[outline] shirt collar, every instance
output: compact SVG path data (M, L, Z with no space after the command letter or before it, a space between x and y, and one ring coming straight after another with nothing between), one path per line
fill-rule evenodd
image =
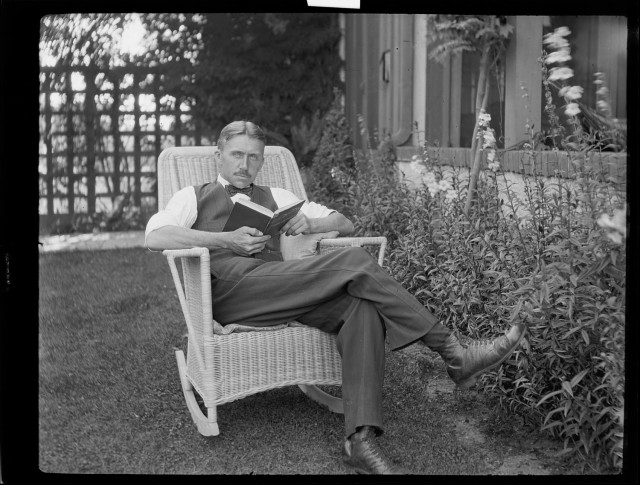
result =
M235 204L235 203L238 199L243 198L248 200L252 200L251 199L247 194L240 193L236 193L231 197L231 201ZM231 184L219 174L218 175L217 181L221 184L223 188L227 188L226 187Z
M230 183L225 179L224 179L219 173L218 176L217 181L224 187L225 187Z

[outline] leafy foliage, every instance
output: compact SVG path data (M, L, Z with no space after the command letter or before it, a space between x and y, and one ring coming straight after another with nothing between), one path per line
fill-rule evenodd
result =
M429 32L429 38L435 44L428 56L440 62L444 62L449 56L459 54L465 51L483 51L488 45L497 52L505 49L507 40L513 31L513 26L507 23L505 16L493 16L487 15L481 16L439 15L428 15L430 27Z
M250 119L262 125L267 130L271 142L291 147L291 126L296 126L310 113L325 114L332 102L334 88L340 86L339 71L342 64L337 52L340 34L335 13L257 13L173 14L71 14L48 16L43 19L41 30L41 52L61 65L72 67L80 65L101 68L130 65L163 65L167 67L164 87L167 92L195 98L194 113L215 132L234 119ZM146 33L141 42L145 47L139 52L128 52L122 48L122 37L125 27L135 22Z
M454 169L433 150L427 150L413 162L416 170L422 170L425 182L414 190L368 147L354 154L357 170L348 177L335 179L323 186L324 200L331 205L334 196L350 213L359 235L386 235L389 239L388 271L448 326L463 338L493 338L517 320L524 321L529 328L523 344L502 367L484 375L480 384L486 393L496 397L501 406L563 441L567 457L582 457L582 464L598 471L620 471L622 462L624 395L626 266L625 192L602 164L590 155L595 150L592 137L577 129L562 140L576 175L574 179L544 177L532 142L522 158L522 188L518 192L501 170L482 170L478 179L476 204L467 216L464 205L469 180L462 169ZM324 170L325 175L342 160L335 156ZM527 176L524 166L532 164L534 173Z
M340 36L336 14L317 14L282 13L274 14L227 13L207 15L202 34L205 46L194 69L194 83L184 86L185 92L196 97L196 113L216 132L233 119L250 119L265 128L271 143L289 145L291 125L297 125L303 117L316 112L323 114L330 108L334 87L340 86L339 73L341 62L336 52Z
M291 126L291 135L292 147L298 163L301 167L306 167L310 165L314 157L316 151L320 143L323 132L324 122L323 118L319 114L319 112L315 112L308 122L305 116L302 117L298 125Z
M350 128L342 106L342 92L335 88L333 101L331 107L323 119L321 137L308 170L311 180L307 188L310 200L324 203L349 216L353 215L350 205L352 197L348 190L352 185L352 180L357 174L351 137Z
M142 16L137 14L107 13L87 13L85 14L67 14L46 16L42 19L40 44L41 62L46 61L44 55L55 59L57 65L71 66L93 66L99 68L129 65L150 66L170 63L178 73L195 62L198 52L202 49L201 32L204 16L197 14L146 14ZM126 26L138 23L147 33L140 41L142 49L138 52L129 52L122 48L122 37Z
M498 176L484 173L479 180L477 206L470 217L465 216L460 198L447 202L441 194L434 196L424 186L412 195L401 183L396 189L378 181L361 184L373 203L357 205L365 212L358 217L358 228L373 228L392 237L389 265L394 276L444 322L462 335L477 338L493 337L517 319L526 321L529 331L525 343L504 367L483 377L484 390L499 397L502 405L564 441L567 453L582 454L585 460L605 469L621 469L622 424L619 418L624 408L625 247L611 241L596 223L600 215L622 207L620 198L613 197L609 187L586 160L582 160L581 175L577 185L561 180L552 188L541 175L525 176L527 191L519 208L520 220L504 207L505 202L498 190ZM455 191L462 195L466 189L458 172L446 173ZM436 164L433 170L441 180L446 175Z

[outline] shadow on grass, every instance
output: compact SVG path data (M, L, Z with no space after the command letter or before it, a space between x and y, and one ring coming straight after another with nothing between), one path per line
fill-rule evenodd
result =
M348 472L341 463L341 446L344 432L343 419L308 399L297 387L279 388L218 407L220 436L208 438L199 435L184 402L173 350L184 346L185 326L169 270L161 254L139 249L101 251L41 254L40 259L40 370L39 399L40 423L40 470L53 473L156 474L340 474ZM429 350L414 347L395 353L388 352L383 405L388 424L380 442L393 459L419 474L438 475L510 474L504 467L517 439L506 440L482 431L482 420L494 415L476 393L455 394L439 360ZM539 462L540 470L528 473L549 474L558 463L548 458Z

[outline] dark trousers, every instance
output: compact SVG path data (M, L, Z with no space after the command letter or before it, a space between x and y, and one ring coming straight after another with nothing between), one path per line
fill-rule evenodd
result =
M385 334L392 349L396 350L411 344L428 333L436 322L436 318L382 268L368 252L361 248L349 248L316 257L280 262L266 262L244 275L227 275L213 280L213 317L222 324L239 323L258 326L273 325L294 320L337 335L338 350L342 358L343 370L342 393L345 411L346 436L354 432L358 426L369 425L382 429L382 390L384 371Z

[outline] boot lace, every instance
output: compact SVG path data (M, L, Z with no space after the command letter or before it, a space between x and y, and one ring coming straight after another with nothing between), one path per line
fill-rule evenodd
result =
M486 338L482 338L484 339L479 339L470 341L462 345L466 348L475 348L479 347L492 346L494 343L496 339Z

